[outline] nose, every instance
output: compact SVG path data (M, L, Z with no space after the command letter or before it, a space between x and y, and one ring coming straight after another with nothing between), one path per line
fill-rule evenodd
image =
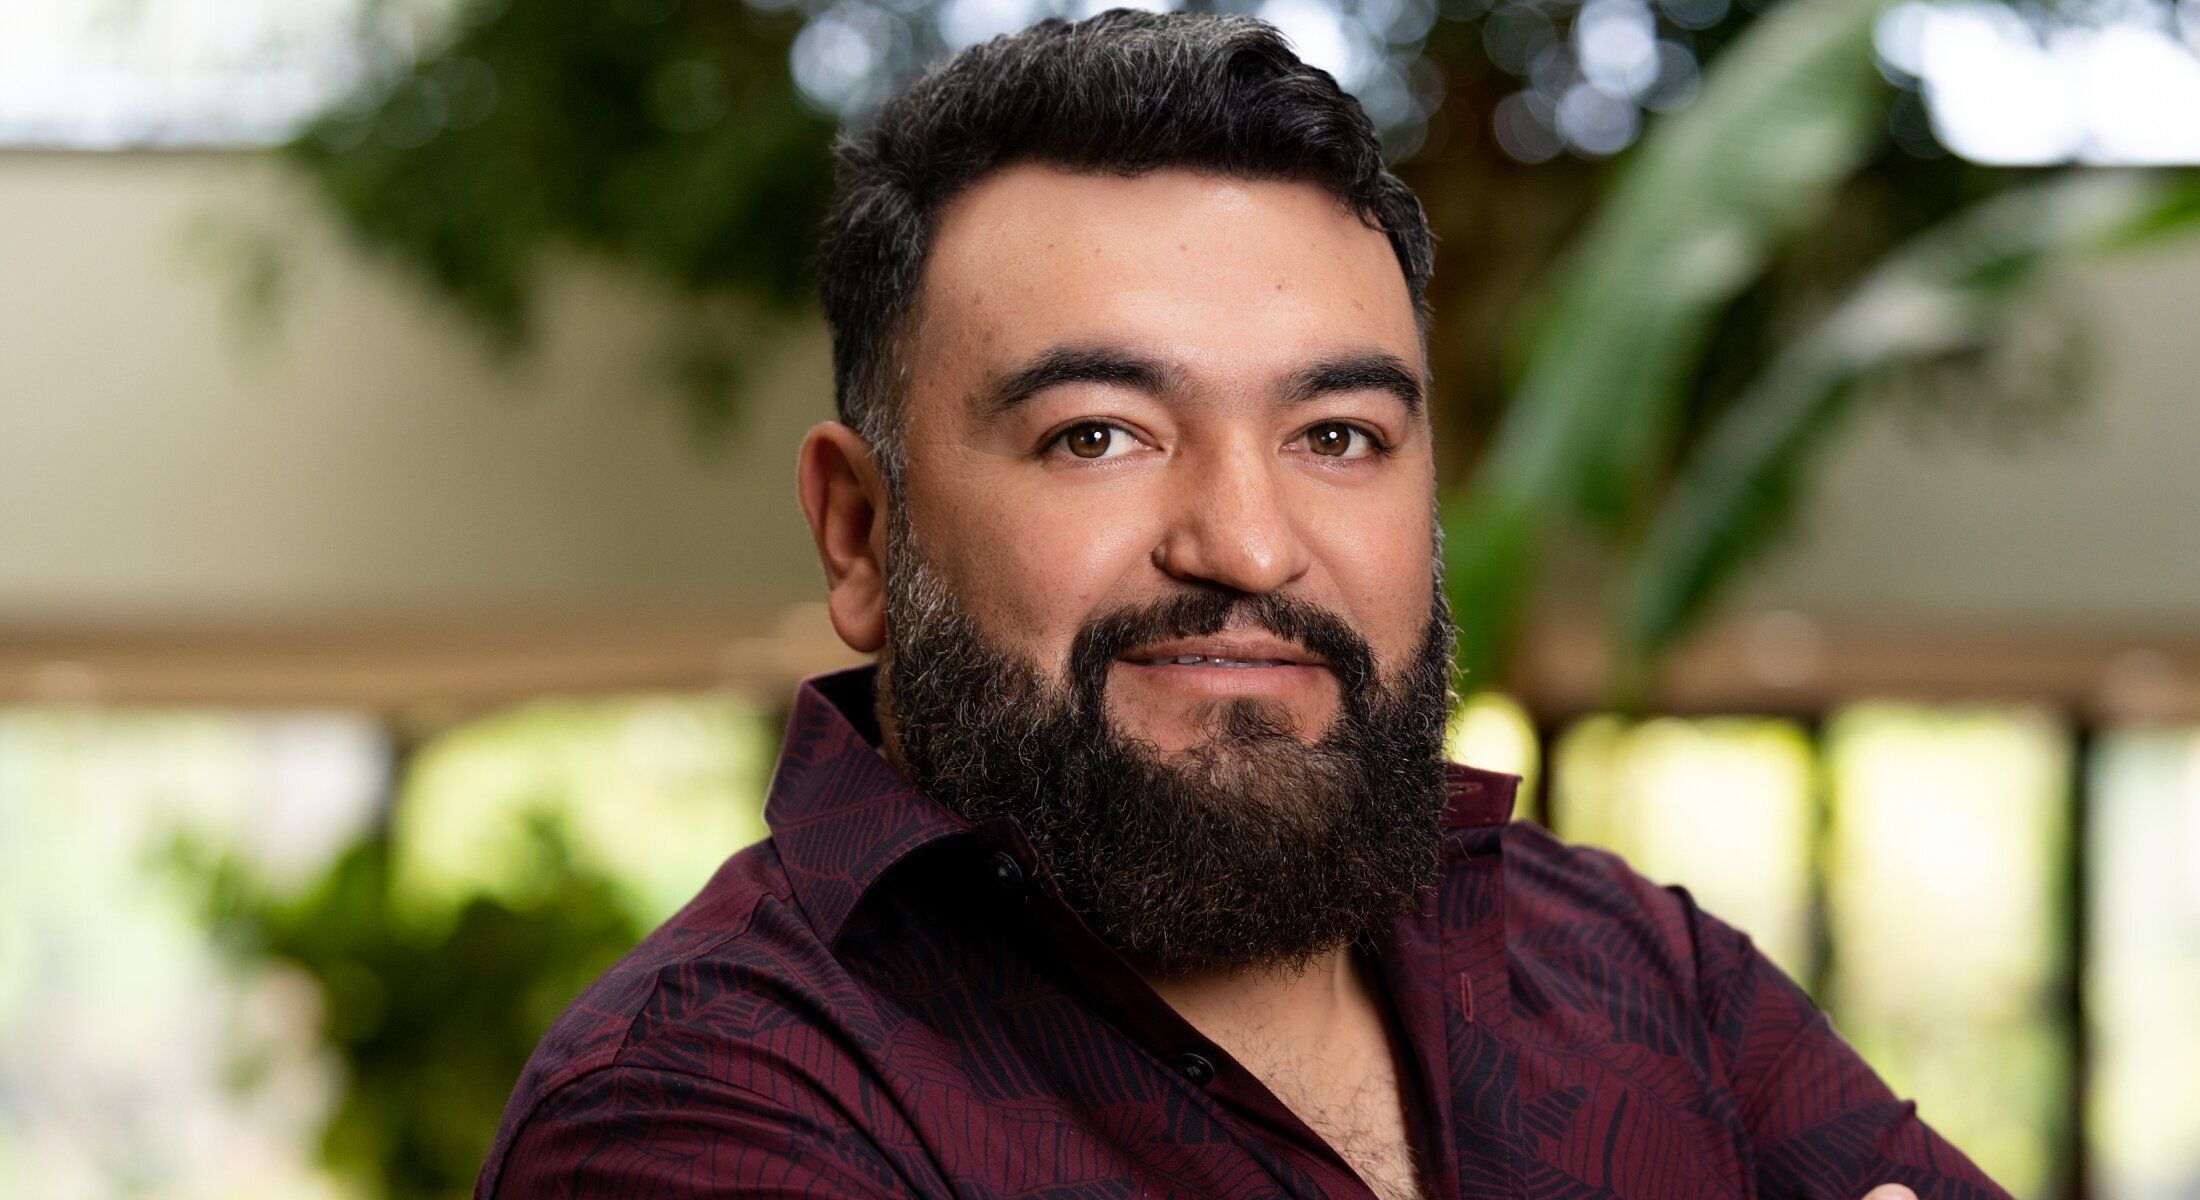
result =
M1223 586L1246 594L1270 593L1300 578L1309 569L1311 553L1291 515L1278 465L1252 446L1231 448L1180 462L1172 471L1172 518L1154 553L1154 564L1170 577L1186 582Z

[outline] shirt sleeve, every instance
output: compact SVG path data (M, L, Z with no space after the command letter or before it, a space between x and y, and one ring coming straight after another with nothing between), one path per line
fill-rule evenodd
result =
M500 1162L492 1162L476 1190L476 1200L638 1200L645 1198L731 1198L773 1200L827 1196L857 1200L882 1200L912 1196L874 1144L828 1106L772 1099L722 1082L679 1071L613 1065L582 1076L551 1092L518 1129Z
M1759 1193L1763 1200L1860 1200L1872 1187L1892 1183L1908 1186L1923 1200L2009 1200L2008 1194L1917 1116L1915 1102L1899 1099L1836 1031L1799 986L1762 955L1747 936L1698 909L1684 890L1675 888L1695 927L1706 1014L1714 1041L1724 1049L1741 1120L1756 1158Z

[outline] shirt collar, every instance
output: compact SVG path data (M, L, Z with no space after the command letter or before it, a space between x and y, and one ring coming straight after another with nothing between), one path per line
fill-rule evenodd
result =
M977 831L974 826L908 783L876 747L875 667L864 666L813 677L799 685L765 806L765 818L800 906L822 938L832 944L868 893L891 868L925 845ZM1444 821L1449 829L1499 825L1509 820L1520 776L1458 764L1447 764L1450 800Z
M1446 828L1461 828L1502 825L1511 820L1521 776L1457 763L1446 763L1446 769L1449 794L1445 818Z
M866 666L814 677L799 685L765 807L765 818L800 906L822 938L832 944L869 889L892 867L925 845L972 830L972 826L909 784L864 734L876 734L872 684L875 667Z

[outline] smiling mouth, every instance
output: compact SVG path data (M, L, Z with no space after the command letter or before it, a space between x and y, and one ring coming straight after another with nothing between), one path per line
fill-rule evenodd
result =
M1238 701L1308 703L1331 672L1317 653L1291 640L1258 631L1225 631L1212 635L1169 638L1134 647L1116 661L1144 686L1173 703L1189 698L1204 703Z
M1278 659L1214 657L1198 655L1178 655L1153 658L1134 658L1129 661L1152 666L1201 666L1225 668L1266 668L1308 665L1301 663Z

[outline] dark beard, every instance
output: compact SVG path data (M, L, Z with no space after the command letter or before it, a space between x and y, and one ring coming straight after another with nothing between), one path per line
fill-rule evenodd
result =
M1373 933L1412 907L1436 885L1447 791L1441 747L1449 708L1453 628L1441 591L1433 584L1430 616L1414 656L1387 685L1378 676L1368 644L1335 615L1304 601L1206 588L1098 617L1078 632L1063 681L1021 658L994 650L936 571L900 537L890 537L887 612L889 643L880 668L880 703L912 782L969 821L1014 817L1054 875L1066 901L1103 940L1148 972L1165 976L1212 970L1293 969ZM1118 655L1165 638L1211 635L1234 621L1296 642L1326 659L1338 681L1342 705L1325 732L1306 743L1266 704L1246 699L1216 704L1205 724L1205 738L1170 761L1151 742L1121 732L1106 712L1105 686Z

